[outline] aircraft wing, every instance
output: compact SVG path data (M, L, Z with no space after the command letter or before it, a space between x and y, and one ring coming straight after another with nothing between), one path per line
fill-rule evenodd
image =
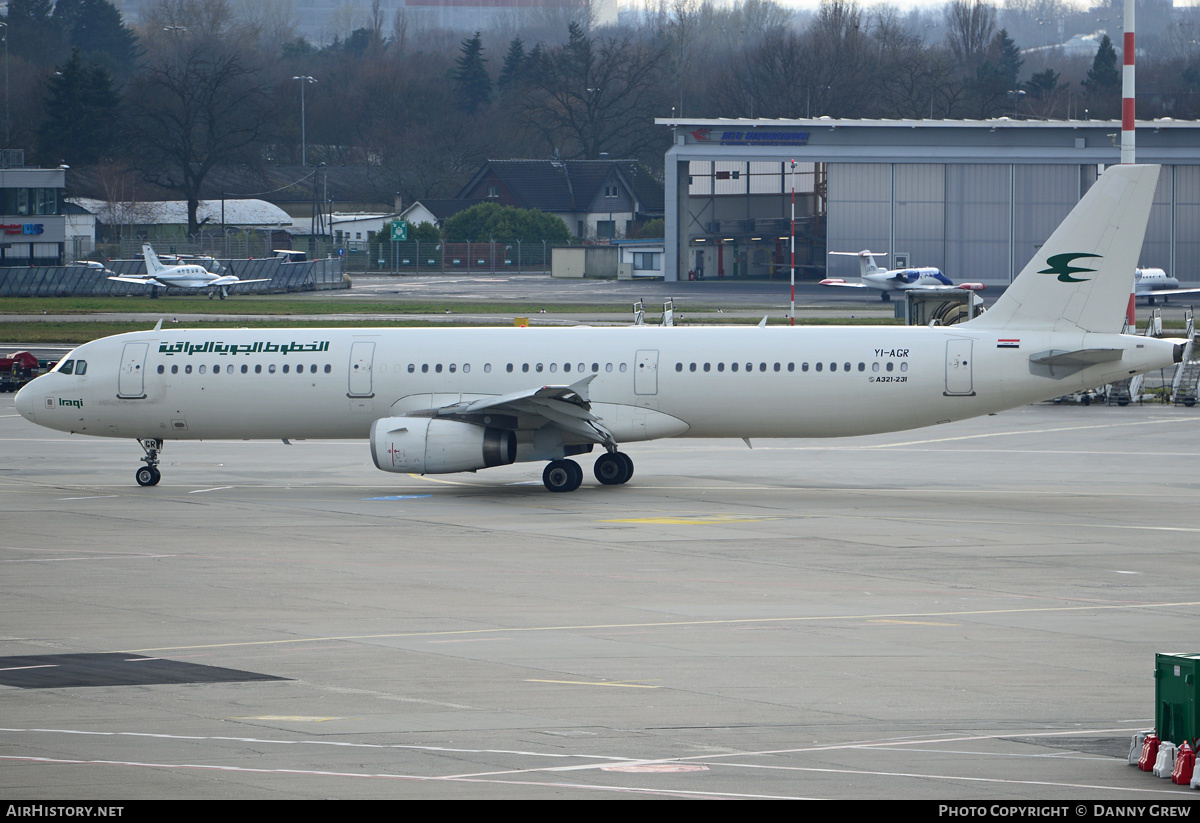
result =
M861 283L854 283L848 282L842 279L833 278L829 279L820 280L819 285L833 287L845 287L861 289L868 288L867 286Z
M270 278L243 280L231 275L218 278L217 279L205 285L205 287L216 286L229 286L260 282L269 282Z
M590 442L616 446L616 441L612 434L592 412L586 389L596 375L589 376L571 385L547 385L535 389L473 400L444 406L436 410L436 416L457 419L468 418L483 412L533 418L533 425L527 425L522 428L539 428L547 422L565 433L570 434Z
M160 282L152 277L142 276L142 277L127 275L111 276L106 279L115 281L140 285L155 286L167 288L166 284Z

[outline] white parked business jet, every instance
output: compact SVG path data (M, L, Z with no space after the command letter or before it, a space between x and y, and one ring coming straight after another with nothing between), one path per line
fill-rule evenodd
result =
M1137 298L1144 299L1151 305L1155 304L1158 299L1162 299L1165 304L1171 296L1175 296L1200 293L1200 288L1181 288L1178 279L1168 274L1161 268L1139 268L1135 270L1134 283L1134 293Z
M270 279L241 280L233 275L222 275L211 272L205 266L195 263L191 263L166 266L159 259L149 243L142 246L147 270L147 274L129 274L113 276L107 278L114 281L164 288L169 287L196 290L208 289L210 298L217 293L223 300L228 294L228 287L242 283L266 282Z
M157 329L108 337L80 346L18 393L15 408L28 420L59 431L138 439L146 453L135 479L144 486L159 482L159 452L167 439L368 439L373 460L384 471L423 474L470 471L521 461L547 461L542 480L551 492L577 489L584 471L571 457L603 447L593 471L602 485L624 484L633 473L633 463L619 446L664 437L835 437L894 431L963 419L1087 389L1178 362L1183 342L1120 334L1157 178L1157 167L1126 165L1108 169L991 309L972 321L947 327L705 327L175 330Z
M981 292L986 286L981 283L962 283L957 286L936 267L916 267L888 270L879 267L875 260L880 253L864 250L859 252L828 252L832 255L859 257L860 269L859 282L849 282L842 278L827 278L818 282L821 286L879 290L883 301L890 301L892 293L910 290L946 290L955 289Z

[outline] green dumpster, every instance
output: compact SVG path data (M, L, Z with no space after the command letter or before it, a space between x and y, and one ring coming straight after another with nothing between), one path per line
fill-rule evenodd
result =
M1155 729L1160 739L1179 745L1186 740L1194 746L1200 735L1200 720L1197 713L1197 690L1200 680L1197 676L1200 665L1200 654L1169 654L1157 653L1156 657L1155 676Z

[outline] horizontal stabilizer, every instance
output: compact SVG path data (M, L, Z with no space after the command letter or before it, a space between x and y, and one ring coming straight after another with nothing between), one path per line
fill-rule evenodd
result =
M1096 364L1122 360L1123 348L1094 348L1071 351L1059 350L1051 350L1031 355L1029 359L1032 365L1047 367L1049 377L1062 378Z
M1071 365L1085 367L1099 363L1120 360L1123 355L1123 349L1117 348L1109 349L1084 349L1073 351L1052 350L1039 354L1031 355L1030 362L1046 365Z

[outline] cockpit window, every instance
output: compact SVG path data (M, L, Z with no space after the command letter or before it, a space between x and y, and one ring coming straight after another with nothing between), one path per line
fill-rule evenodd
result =
M87 369L87 365L86 361L81 360L77 360L75 363L75 375L84 375Z
M58 369L59 373L69 375L73 374L74 368L74 360L67 360L60 364Z

